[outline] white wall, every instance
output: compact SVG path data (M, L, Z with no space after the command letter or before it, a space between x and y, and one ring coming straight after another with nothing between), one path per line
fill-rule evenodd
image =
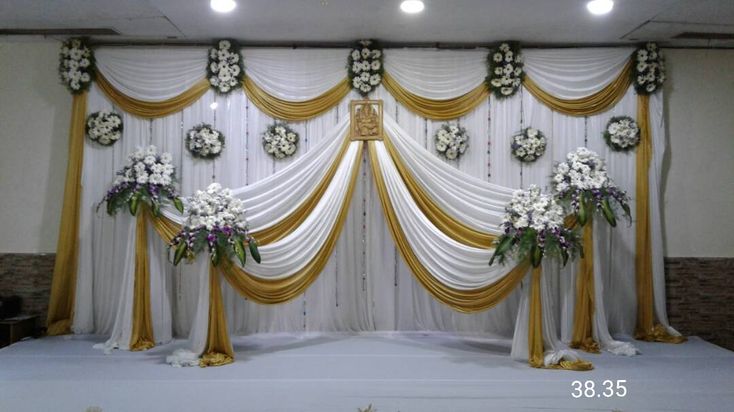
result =
M711 256L734 257L734 182L734 63L734 50L666 50L670 80L665 87L668 116L669 145L664 166L664 211L666 256ZM58 43L52 41L20 42L0 41L0 231L0 253L15 252L53 252L55 248L66 164L67 137L71 98L67 91L58 83L56 71Z

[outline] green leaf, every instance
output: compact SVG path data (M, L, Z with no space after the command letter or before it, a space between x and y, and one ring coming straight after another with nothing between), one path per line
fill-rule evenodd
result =
M612 227L616 227L616 219L613 210L612 210L610 205L608 199L605 198L602 202L602 212L604 216L608 222Z
M181 241L183 242L179 243L175 251L174 258L174 265L178 265L186 253L186 245L185 241Z
M530 255L531 261L533 267L539 267L542 261L543 254L543 250L539 247L537 245L533 245Z
M112 201L108 201L106 207L106 208L108 215L114 215L115 213L114 203Z
M181 213L185 212L184 211L184 207L183 203L180 198L181 197L176 197L173 199L173 203L176 209Z
M261 257L259 253L257 241L255 239L251 239L249 242L249 249L251 254L253 258L257 263L261 263Z
M154 202L152 208L152 212L155 217L160 217L160 204L156 202Z
M218 265L220 261L220 257L219 248L218 246L215 246L210 255L210 259L213 265L216 266Z
M243 243L241 239L237 239L234 243L234 247L235 253L237 256L242 266L244 266L246 262L246 254L245 249Z
M562 261L562 265L565 267L569 259L569 254L567 251L562 249L561 251Z
M138 195L134 195L131 199L129 203L129 209L130 213L134 216L136 216L139 208L139 200L140 200Z
M583 195L580 197L580 201L578 213L578 222L580 226L584 226L587 222L588 218L587 211L587 206L586 201L584 196Z

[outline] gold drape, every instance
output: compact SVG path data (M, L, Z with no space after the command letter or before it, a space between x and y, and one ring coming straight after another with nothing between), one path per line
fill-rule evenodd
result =
M555 97L542 89L528 76L525 77L523 84L525 88L537 99L552 109L558 112L573 116L585 116L592 115L604 112L612 108L624 95L631 84L631 73L635 59L630 59L617 77L609 84L599 91L589 96L578 99L563 99Z
M129 346L131 351L141 351L149 349L155 346L155 341L152 323L150 297L150 277L148 255L148 246L147 225L148 213L147 206L142 206L136 218L136 233L135 256L134 283L133 300L132 331Z
M402 86L387 73L384 73L382 84L392 95L397 100L411 111L424 117L434 120L449 120L458 118L470 112L487 99L489 95L489 90L485 82L463 95L451 99L439 100L424 98L409 91Z
M576 298L574 312L571 347L593 353L600 353L599 344L594 340L593 333L593 316L595 308L594 273L593 261L594 257L593 232L593 218L589 218L586 224L583 228L582 240L583 244L584 255L579 261L578 272L576 278Z
M128 113L145 118L157 118L166 116L180 111L197 101L210 87L209 82L205 79L200 80L189 89L177 96L161 101L155 102L136 99L128 96L116 89L102 74L98 72L95 80L98 86L113 103Z
M344 80L323 94L312 99L301 101L290 101L279 98L269 94L253 82L249 77L245 77L243 84L243 88L248 97L260 110L274 118L292 121L303 121L317 116L327 111L339 103L351 90L349 80L345 78Z
M219 278L220 274L216 267L210 263L209 266L209 305L208 328L206 346L200 360L200 367L225 365L234 362L234 352L229 337Z
M493 235L482 232L472 228L448 214L434 202L430 195L426 193L421 185L417 182L408 168L406 167L399 154L393 145L388 135L386 135L384 141L387 149L413 199L421 210L435 226L441 230L444 234L461 243L470 246L483 249L488 249L492 247L492 242L497 238Z
M73 96L69 134L68 159L60 224L47 318L47 334L56 335L70 333L74 310L78 261L78 244L81 195L81 176L83 163L85 124L87 105L87 91Z
M652 154L652 140L649 115L649 96L638 94L637 121L640 132L640 142L636 154L636 236L635 259L637 305L637 321L635 337L642 340L670 343L683 343L687 338L669 334L664 326L655 323L653 283L652 272L652 243L649 210L649 171Z

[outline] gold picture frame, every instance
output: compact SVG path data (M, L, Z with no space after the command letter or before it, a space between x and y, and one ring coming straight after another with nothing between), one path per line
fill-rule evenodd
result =
M383 134L383 104L382 100L354 100L350 102L350 140L357 141L382 140Z

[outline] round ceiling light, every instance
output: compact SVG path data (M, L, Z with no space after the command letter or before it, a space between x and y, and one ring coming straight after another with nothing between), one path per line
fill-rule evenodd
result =
M404 0L400 5L401 10L406 13L411 14L415 14L420 12L424 10L424 5L423 1L419 0Z
M233 0L211 0L210 7L215 11L222 13L226 13L230 12L236 8L236 2Z
M592 0L587 3L587 8L589 12L595 15L603 15L609 13L613 8L614 4L614 0Z

